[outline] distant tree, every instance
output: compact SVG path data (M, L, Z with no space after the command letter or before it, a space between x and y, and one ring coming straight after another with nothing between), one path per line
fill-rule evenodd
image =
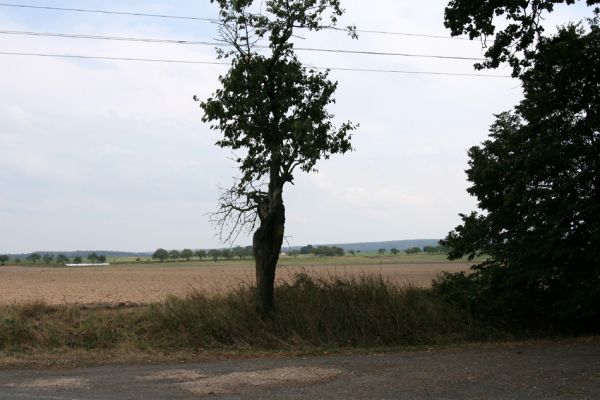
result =
M166 250L162 248L158 248L153 254L152 258L156 260L157 258L161 263L169 257L169 252Z
M106 255L98 255L96 261L100 263L106 263L107 261L107 259Z
M43 257L37 253L33 253L28 256L25 258L29 261L30 261L35 264L38 261Z
M412 247L405 250L406 254L417 254L422 252L422 249L419 247Z
M181 255L179 251L177 250L172 250L170 251L169 252L169 258L175 261L180 258L181 258Z
M11 258L7 255L0 255L0 265L4 266L10 259Z
M399 253L400 251L396 248L395 247L391 249L390 252L394 255L400 254Z
M289 252L289 255L295 258L300 254L299 250L294 249Z
M22 262L20 258L15 258L14 261L15 264L20 264Z
M353 256L357 255L356 254L355 250L351 249L347 252Z
M73 258L73 262L76 264L80 264L84 261L83 260L81 256L76 256Z
M245 254L245 250L241 246L237 246L231 250L234 256L234 257L238 257L240 260L244 258Z
M226 260L230 260L234 257L233 253L231 249L224 249L220 251L222 252L221 253L222 257L226 259Z
M431 246L424 246L423 249L424 252L430 254L437 253L438 251L437 247Z
M207 253L206 250L196 250L194 253L196 257L197 257L201 260L207 257Z
M65 255L61 254L60 254L56 256L56 263L59 264L64 264L69 262L69 260Z
M54 256L51 254L44 254L42 258L43 262L46 264L51 264L54 260Z
M253 246L246 246L244 249L244 251L245 257L252 258L254 255L253 250Z
M386 253L386 249L385 248L381 248L378 250L378 254L381 255L385 254Z
M208 256L214 260L212 261L218 261L218 260L221 255L221 251L217 249L212 249L208 251Z
M301 247L300 252L300 254L306 255L309 254L313 254L315 249L312 245L309 244L309 245Z
M185 259L186 261L190 261L190 259L194 256L194 252L190 249L183 249L181 253L181 257Z
M140 262L141 260L140 256L139 258L138 256L136 259L136 262Z
M87 260L91 262L96 262L98 260L98 256L96 252L93 252L87 255Z

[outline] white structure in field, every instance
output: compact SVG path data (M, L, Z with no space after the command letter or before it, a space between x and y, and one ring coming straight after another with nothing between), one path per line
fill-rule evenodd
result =
M81 263L75 264L71 263L69 264L65 264L65 266L70 267L95 267L108 266L111 264L107 263Z

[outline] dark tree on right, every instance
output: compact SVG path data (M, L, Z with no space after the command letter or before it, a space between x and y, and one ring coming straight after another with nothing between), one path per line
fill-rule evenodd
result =
M485 256L488 260L475 266L473 275L449 275L436 283L438 289L448 294L456 294L460 285L477 311L486 312L504 320L535 323L543 320L563 329L597 330L600 326L600 30L597 8L596 17L585 23L566 25L553 37L538 36L533 47L523 54L504 52L515 39L501 38L508 47L498 47L495 51L513 58L512 64L523 85L524 98L513 111L500 114L491 128L489 140L469 150L468 180L471 184L468 192L477 198L482 213L461 214L462 222L441 243L450 248L449 258ZM446 22L458 34L457 21ZM447 13L447 19L457 14L457 10ZM453 1L450 6L456 8L457 4L466 2ZM557 2L530 2L537 4Z

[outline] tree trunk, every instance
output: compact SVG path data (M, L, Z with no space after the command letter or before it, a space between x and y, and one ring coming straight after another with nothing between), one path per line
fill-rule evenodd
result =
M261 218L260 226L253 236L253 250L255 258L255 265L257 289L256 295L258 312L265 316L271 314L274 310L274 288L276 268L280 253L284 234L285 212L282 196L282 188L278 188L270 197L270 203L267 211Z

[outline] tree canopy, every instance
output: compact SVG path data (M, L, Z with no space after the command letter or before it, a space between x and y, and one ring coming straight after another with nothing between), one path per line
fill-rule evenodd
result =
M505 312L520 310L554 317L559 321L572 323L597 324L600 319L600 31L597 17L587 31L577 24L563 27L555 37L540 39L532 56L532 67L521 75L525 96L514 111L500 114L490 130L490 139L470 149L468 179L472 184L468 191L478 199L478 206L484 212L462 215L463 223L450 233L443 243L451 248L450 258L489 256L487 261L477 266L473 279L479 279L497 297L509 297L513 307L502 306Z
M496 68L505 62L512 66L514 76L518 76L523 69L531 66L536 53L535 46L536 42L543 36L544 30L543 22L545 14L553 12L556 6L564 3L569 5L578 2L577 0L451 0L445 10L445 26L450 29L453 36L467 34L471 39L478 38L482 39L484 46L488 46L488 37L494 36L485 54L487 59L483 62L476 64L476 69L491 68ZM497 18L504 18L506 21L504 29L497 31ZM584 0L588 6L600 4L600 0Z

